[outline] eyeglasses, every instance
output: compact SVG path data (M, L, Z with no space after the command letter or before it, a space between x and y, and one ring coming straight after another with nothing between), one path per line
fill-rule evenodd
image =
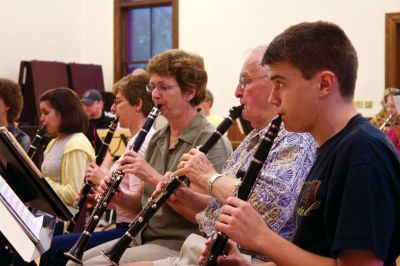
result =
M123 99L115 98L114 101L114 105L117 106L121 104L121 103L125 101L125 99Z
M164 92L175 86L177 86L177 84L173 85L161 85L147 84L146 87L147 92L151 93L156 89L160 92Z
M239 84L242 90L244 90L247 86L249 84L254 81L262 78L266 78L268 76L266 75L262 75L264 76L252 77L239 77Z

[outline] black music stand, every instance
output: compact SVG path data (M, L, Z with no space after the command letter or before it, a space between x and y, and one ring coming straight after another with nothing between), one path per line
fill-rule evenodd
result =
M0 127L0 173L8 185L15 193L18 198L28 207L40 210L53 216L66 221L70 220L74 216L47 182L41 173L11 133L4 127ZM12 215L12 211L3 203L0 207L2 210L2 219L0 219L0 231L18 254L26 261L31 261L47 250L50 246L55 223L55 218L46 224L42 225L38 241L34 241L27 235L24 236L21 223Z
M127 144L131 138L132 136L130 130L125 128L117 128L114 133L113 137L109 145L109 150L110 154L114 157L118 157L122 155L124 152ZM97 129L97 133L98 135L102 140L104 142L105 137L108 131L108 129Z

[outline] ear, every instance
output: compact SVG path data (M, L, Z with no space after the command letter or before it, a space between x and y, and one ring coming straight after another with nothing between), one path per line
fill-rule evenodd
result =
M334 88L336 88L338 83L337 82L336 76L333 72L329 71L323 71L317 76L319 76L318 80L319 84L319 95L320 97L324 97L330 94Z
M135 112L140 113L142 113L143 100L140 98L139 97L138 102L135 106Z
M184 93L184 95L185 99L189 102L195 97L196 93L196 89L194 88L190 88L189 90Z

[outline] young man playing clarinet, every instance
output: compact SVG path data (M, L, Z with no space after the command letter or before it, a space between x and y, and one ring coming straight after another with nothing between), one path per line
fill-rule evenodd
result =
M267 49L263 58L263 64L268 67L268 75L274 85L269 102L276 106L288 130L299 132L309 132L319 145L317 159L308 176L296 206L297 229L292 242L282 238L265 225L262 220L249 204L236 198L229 198L222 209L216 229L225 233L240 245L264 254L277 265L394 265L400 249L400 166L398 154L386 136L358 114L353 102L358 63L356 51L343 31L335 24L320 21L311 23L302 23L289 28L275 38ZM219 265L250 265L239 257L235 245L231 245L231 249L228 256L218 256Z

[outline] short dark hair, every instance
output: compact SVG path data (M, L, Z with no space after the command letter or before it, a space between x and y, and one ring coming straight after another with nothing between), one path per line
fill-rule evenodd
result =
M185 92L192 88L196 90L195 96L191 99L190 103L192 106L196 106L202 102L203 102L206 97L207 74L205 68L203 59L201 56L178 49L171 49L159 54L158 54L149 60L147 70L150 75L154 73L159 75L170 76L174 76L182 91Z
M60 127L58 131L62 133L69 134L80 132L86 132L88 127L88 119L83 110L80 100L79 96L72 90L68 88L61 87L59 88L49 89L42 94L39 99L41 101L48 101L51 106L61 115L61 123Z
M206 97L205 101L208 101L206 102L210 101L211 103L210 107L212 107L214 99L212 92L208 89L206 90L207 94L206 92Z
M357 75L358 63L357 54L352 44L342 29L335 24L328 22L318 21L316 22L306 22L291 26L273 40L268 47L263 57L262 65L270 65L280 62L288 62L300 70L304 78L308 80L312 78L317 72L324 70L330 70L337 76L340 87L340 92L343 97L353 97Z
M137 104L139 99L143 100L142 101L142 107L141 111L144 116L148 116L151 110L154 105L152 98L151 93L147 92L146 86L149 82L149 75L144 71L136 71L124 77L113 85L113 94L116 95L120 91L132 106L133 105Z
M4 103L9 109L7 113L7 119L8 123L11 123L19 119L23 106L23 98L20 86L16 83L8 79L2 78L0 78L0 97L4 102Z

